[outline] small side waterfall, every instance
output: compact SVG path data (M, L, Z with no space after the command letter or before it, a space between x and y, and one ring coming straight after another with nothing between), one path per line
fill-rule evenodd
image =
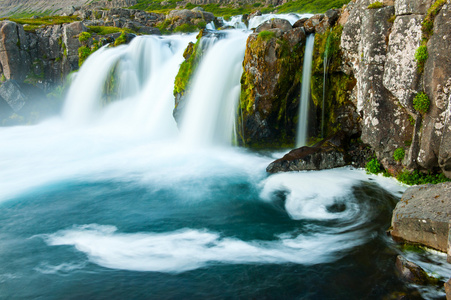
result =
M305 146L307 143L308 135L307 137L308 125L309 106L310 96L310 87L312 68L312 63L314 43L314 34L310 34L307 38L304 56L301 95L299 107L299 116L297 137L296 144L297 147Z
M240 90L240 81L242 70L242 62L244 58L245 42L249 33L237 32L228 32L227 38L219 40L209 50L201 62L194 76L186 107L183 113L181 125L181 130L182 138L185 142L198 145L213 144L226 144L230 145L232 141L236 107L239 98Z

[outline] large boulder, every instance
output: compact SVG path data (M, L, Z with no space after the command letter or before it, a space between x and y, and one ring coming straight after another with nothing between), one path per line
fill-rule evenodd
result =
M426 285L433 282L438 281L435 279L430 277L421 267L414 263L408 260L400 255L398 255L396 259L396 268L399 274L399 277L404 281L420 285Z
M64 57L67 59L71 69L75 70L78 69L78 48L82 46L77 36L82 32L88 31L87 27L81 22L74 22L69 24L65 24L63 27L63 34L62 38L63 38L62 42L64 43L65 47L65 53Z
M344 144L343 140L344 134L339 134L317 144L312 147L305 146L291 151L280 159L273 162L267 167L266 171L269 173L273 173L295 171L331 169L347 165L349 161L346 156L346 153L343 148Z
M425 185L410 187L403 195L401 201L397 204L392 217L392 228L391 235L395 240L421 244L438 250L443 252L447 251L448 244L449 222L451 219L451 182L434 185Z
M296 119L298 112L301 70L305 45L305 35L301 27L292 29L284 21L272 20L265 31L262 26L257 33L251 34L247 41L243 66L244 70L241 80L241 93L238 114L237 130L239 143L251 147L273 147L279 145L294 145ZM282 25L273 28L274 23Z

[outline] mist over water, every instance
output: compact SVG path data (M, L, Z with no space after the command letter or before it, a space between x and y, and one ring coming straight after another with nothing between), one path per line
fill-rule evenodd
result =
M391 211L404 188L390 180L367 175L364 171L347 168L316 172L302 172L268 175L264 169L279 153L258 153L230 146L233 127L233 115L239 96L240 69L247 32L238 32L214 43L199 66L180 131L172 117L174 80L188 43L195 40L195 35L159 37L136 37L129 46L99 50L85 62L72 85L62 115L35 126L0 128L0 239L0 298L13 299L93 299L154 299L244 298L291 299L295 298L328 299L335 297L344 299L381 298L406 287L394 276L392 261L395 254L384 232L389 225ZM119 70L119 92L116 100L105 104L102 99L103 85L113 69Z

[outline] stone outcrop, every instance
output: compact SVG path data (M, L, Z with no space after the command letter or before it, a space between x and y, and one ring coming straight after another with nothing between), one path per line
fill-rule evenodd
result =
M305 42L305 35L302 28L293 28L287 20L273 19L262 24L248 37L243 65L244 70L241 80L241 92L237 124L240 143L250 147L262 147L293 143L295 134L295 120L299 101L301 69Z
M397 205L393 213L391 235L396 240L418 243L443 252L446 252L448 248L449 222L451 219L451 182L434 185L424 185L412 187L406 190L401 200Z
M399 276L402 280L407 282L412 283L419 285L426 285L437 281L437 279L431 278L421 267L410 261L409 261L400 255L398 255L396 259L396 268L399 274Z
M443 285L445 286L446 298L447 300L451 300L451 279L450 279Z

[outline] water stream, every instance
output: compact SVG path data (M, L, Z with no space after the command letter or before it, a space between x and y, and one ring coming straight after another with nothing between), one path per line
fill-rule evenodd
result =
M310 34L307 38L304 55L302 81L300 102L299 107L299 115L297 135L296 142L296 147L306 146L308 141L309 108L310 96L310 86L311 80L312 64L314 44L314 34Z

